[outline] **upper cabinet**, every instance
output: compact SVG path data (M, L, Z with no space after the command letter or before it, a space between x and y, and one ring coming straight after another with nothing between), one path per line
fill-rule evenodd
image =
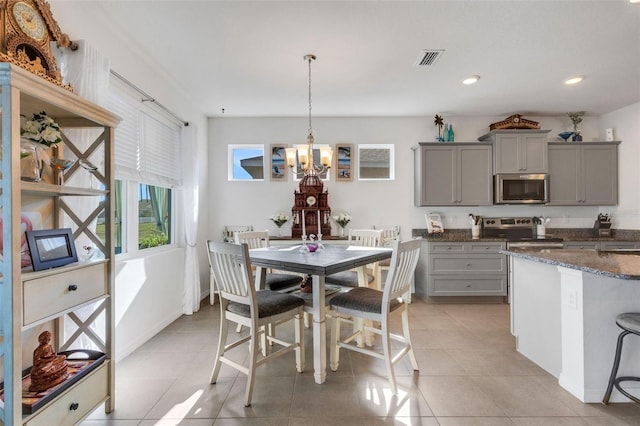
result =
M550 200L551 205L616 205L618 201L618 146L620 142L583 142L569 143L549 143Z
M416 206L449 206L492 205L492 148L489 144L475 143L455 143L451 144L433 143L420 143L419 147L415 149L415 196L414 202Z
M494 143L494 153L493 174L510 173L548 173L548 165L547 134L550 130L494 130L480 137L479 141L489 141Z

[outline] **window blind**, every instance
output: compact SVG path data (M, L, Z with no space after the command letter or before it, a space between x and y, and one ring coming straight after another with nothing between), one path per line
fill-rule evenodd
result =
M139 181L143 183L166 187L181 186L181 166L180 127L171 120L163 118L140 100L135 93L127 93L127 89L118 84L110 84L106 107L114 113L120 116L122 120L115 130L115 179Z

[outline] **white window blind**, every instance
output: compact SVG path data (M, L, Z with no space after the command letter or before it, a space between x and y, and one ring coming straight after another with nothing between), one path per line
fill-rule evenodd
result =
M142 103L136 95L127 93L126 89L116 84L112 84L109 89L109 93L106 108L120 116L122 120L115 130L115 179L130 180L166 187L181 186L181 168L180 127L171 120L164 119L145 104Z

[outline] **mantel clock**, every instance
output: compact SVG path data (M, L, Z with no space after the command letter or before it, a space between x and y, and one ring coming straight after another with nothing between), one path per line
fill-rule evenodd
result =
M59 47L75 49L77 47L66 34L62 33L51 12L49 4L43 0L0 0L0 61L13 63L27 70L60 86L72 90L70 86L64 85L53 53L50 46L50 42L55 42Z

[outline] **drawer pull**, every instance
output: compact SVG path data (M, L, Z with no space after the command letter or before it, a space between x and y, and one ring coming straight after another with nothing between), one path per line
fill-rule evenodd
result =
M472 286L470 284L466 284L466 288L470 288Z
M75 402L71 404L69 408L70 411L76 411L79 407L79 403Z
M471 267L472 265L473 264L469 263L465 265L468 267Z
M71 291L75 291L79 288L78 287L76 284L72 284L68 286L68 290Z

